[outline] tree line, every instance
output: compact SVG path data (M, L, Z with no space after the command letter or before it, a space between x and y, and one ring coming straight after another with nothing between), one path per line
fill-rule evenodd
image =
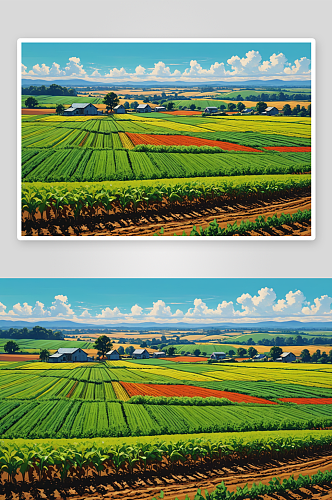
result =
M63 335L61 331L48 329L38 326L36 326L31 329L25 327L21 329L13 328L6 330L0 330L0 338L7 339L7 338L21 340L25 339L44 340L63 340Z
M40 95L63 96L76 96L78 92L74 89L65 87L55 84L51 84L48 88L44 85L40 86L36 86L22 87L22 95Z

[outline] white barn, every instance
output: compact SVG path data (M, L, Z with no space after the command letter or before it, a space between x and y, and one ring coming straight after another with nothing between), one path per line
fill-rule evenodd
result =
M137 112L141 112L145 113L150 112L152 111L151 106L150 108L149 104L139 104L137 108L136 109Z
M157 351L153 353L153 358L158 358L167 356L166 355L166 353L161 351L159 352L158 353Z
M267 107L263 113L261 114L268 115L275 115L279 114L279 110L275 107Z
M277 361L286 363L288 362L292 362L296 361L296 357L293 353L289 352L283 352L280 357L275 360Z
M156 106L154 109L155 112L159 112L166 111L166 107L164 106Z
M73 103L72 105L63 112L63 116L67 116L86 115L96 115L100 114L97 109L93 104L89 103Z
M132 357L135 359L148 359L151 357L146 349L137 349L133 352Z
M224 352L213 352L210 357L210 359L214 360L218 360L223 359L226 357L226 353Z
M120 104L115 107L114 108L114 112L118 114L122 114L126 113L126 111L125 107L121 104Z
M111 350L106 353L106 358L109 360L119 360L120 358L120 356L117 350Z
M86 362L92 360L82 349L78 348L59 348L56 353L48 357L48 362L52 363L71 362Z
M216 107L207 107L204 109L204 113L209 114L217 113L218 112L218 108Z

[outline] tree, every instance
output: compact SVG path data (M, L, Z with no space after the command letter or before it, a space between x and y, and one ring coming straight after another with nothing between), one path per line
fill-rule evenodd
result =
M94 342L94 346L93 347L98 350L98 355L102 357L104 357L106 353L107 352L112 348L112 344L110 339L106 335L102 335Z
M4 346L4 351L10 354L20 351L19 345L14 341L10 340Z
M164 335L161 336L161 341L162 343L166 343L167 341L166 336Z
M39 359L44 362L46 362L48 359L50 355L50 352L46 349L41 349L40 352Z
M236 109L236 105L233 103L228 103L227 106L227 110L231 112L235 110Z
M310 353L308 349L305 349L301 351L300 357L301 361L305 363L310 362L311 358L311 357Z
M65 110L65 108L62 104L58 104L56 107L56 114L58 115L62 115Z
M207 352L203 351L202 353L202 357L203 355L205 357L207 354Z
M251 358L252 358L258 354L257 348L256 350L254 347L250 346L248 349L248 354L250 357Z
M167 353L169 356L173 356L175 354L176 350L176 348L172 346L167 349Z
M278 358L279 358L282 353L283 352L281 348L277 346L273 346L270 350L270 354L272 358L274 361Z
M235 351L231 349L231 350L228 351L228 355L232 357L233 356L237 353Z
M291 114L291 106L289 104L285 104L282 109L284 116L290 116Z
M163 91L161 95L162 99L166 99L166 93L164 92Z
M242 112L243 109L245 109L245 105L241 102L238 102L236 108L237 106L237 110L240 112Z
M123 355L125 351L124 350L123 346L120 345L117 349L117 350L119 354L119 355Z
M201 353L200 349L195 349L193 353L195 356L199 356Z
M316 352L313 353L311 358L312 362L317 362L321 356L321 352L318 348L316 351Z
M131 356L135 350L135 348L131 345L127 347L126 346L125 352L126 354Z
M125 101L123 105L125 109L129 109L129 102L127 101Z
M167 103L167 110L169 111L173 110L174 106L174 103L170 101L170 102Z
M219 108L221 111L225 110L226 108L227 107L223 104L221 104Z
M131 109L135 109L136 110L139 104L137 101L134 101L130 103L130 107Z
M247 354L247 350L243 348L241 348L241 347L237 349L237 355L242 358L243 357Z
M147 346L147 345L146 341L142 341L140 345L141 348L146 348Z
M196 109L196 105L195 104L191 104L190 106L190 110L193 111Z
M264 112L267 107L267 104L265 102L259 101L261 102L257 102L256 107L256 111L260 114Z
M38 105L38 101L34 97L30 97L28 98L27 98L25 102L25 106L28 108L34 108Z
M311 116L311 104L309 104L307 108L308 116Z
M103 103L106 104L107 112L112 111L113 111L114 107L118 105L119 104L119 100L118 95L113 92L109 92L111 93L106 94L103 100Z

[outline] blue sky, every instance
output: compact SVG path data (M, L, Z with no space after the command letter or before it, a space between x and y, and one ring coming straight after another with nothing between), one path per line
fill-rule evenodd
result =
M201 81L281 78L287 80L310 79L311 43L224 43L79 43L75 42L39 43L24 42L22 46L22 76L26 78L40 79L63 78L81 78L97 81L111 82L153 80L164 82L180 81L187 82Z
M39 318L48 319L74 319L75 321L94 322L98 324L111 323L164 322L201 324L229 322L253 321L267 319L282 320L295 319L303 321L331 321L332 287L332 279L181 279L66 279L46 278L44 279L0 279L0 319L24 319L33 321Z

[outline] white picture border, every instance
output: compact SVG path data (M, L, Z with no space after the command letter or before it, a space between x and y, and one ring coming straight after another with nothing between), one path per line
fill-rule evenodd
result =
M21 241L34 241L39 240L48 241L52 240L63 241L67 240L90 241L120 240L169 241L223 241L227 240L264 241L268 240L281 241L306 241L315 240L316 236L316 40L312 38L20 38L17 42L17 239ZM21 113L21 77L22 47L23 43L267 43L311 43L311 101L312 105L311 128L311 236L209 236L205 237L189 236L164 236L160 237L148 236L22 236L21 217L21 192L22 188L21 169L21 126L22 122Z

